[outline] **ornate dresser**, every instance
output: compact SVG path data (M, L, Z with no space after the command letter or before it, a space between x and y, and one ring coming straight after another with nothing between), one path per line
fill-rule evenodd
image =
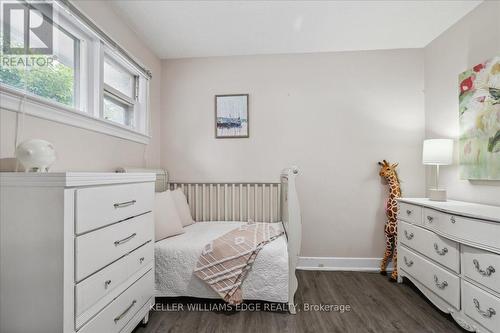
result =
M398 220L398 261L399 283L403 282L403 278L409 279L440 310L450 314L466 330L480 332L500 332L500 207L453 201L437 202L426 199L401 198L399 202L400 208Z

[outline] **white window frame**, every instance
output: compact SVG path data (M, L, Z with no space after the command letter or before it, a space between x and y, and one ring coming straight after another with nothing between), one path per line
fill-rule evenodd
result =
M92 31L74 16L68 12L55 1L50 1L53 5L54 17L59 25L80 40L80 56L78 66L80 81L75 83L75 95L77 104L73 107L12 87L2 84L0 86L0 106L1 112L7 111L20 112L36 117L125 139L144 144L148 144L151 140L149 121L150 117L149 98L149 78L117 51L111 48ZM137 100L134 104L133 110L135 119L133 126L125 126L102 118L103 110L104 84L103 79L103 66L105 54L138 77L139 93L139 101L145 101L141 104Z
M141 103L142 99L140 93L142 89L148 89L147 85L141 86L141 82L145 78L141 78L141 74L135 67L130 64L118 53L108 47L104 46L104 55L102 58L103 67L105 59L109 59L111 63L121 68L129 73L134 77L134 89L132 98L126 95L107 84L103 80L103 84L102 88L103 92L103 99L105 94L111 99L124 104L128 105L133 116L133 122L129 126L139 131L144 131L143 123L143 119L147 109L142 107ZM104 119L104 106L101 109L101 118Z

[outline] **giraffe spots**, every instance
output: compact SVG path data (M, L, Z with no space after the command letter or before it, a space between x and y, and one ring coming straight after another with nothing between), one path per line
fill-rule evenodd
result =
M399 212L398 204L396 199L401 197L401 192L399 179L396 172L397 163L392 165L385 160L382 162L378 162L381 167L379 175L387 180L389 191L389 196L385 206L386 208L386 212L387 220L384 227L384 231L386 240L386 249L381 264L381 271L385 272L387 264L392 254L394 269L391 278L396 279L397 277L397 216Z

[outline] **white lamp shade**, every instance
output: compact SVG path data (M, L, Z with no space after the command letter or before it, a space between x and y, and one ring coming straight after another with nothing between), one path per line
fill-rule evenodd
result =
M423 147L423 164L428 165L449 165L453 163L453 140L449 139L430 139L424 140Z

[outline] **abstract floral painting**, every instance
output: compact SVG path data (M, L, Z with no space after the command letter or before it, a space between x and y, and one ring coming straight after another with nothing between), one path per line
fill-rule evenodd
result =
M215 115L216 127L216 138L249 138L248 117L248 94L240 94L236 95L215 95L215 109L216 117Z
M462 179L481 180L500 180L500 57L495 57L459 75L459 112L460 134L459 141L460 171Z

